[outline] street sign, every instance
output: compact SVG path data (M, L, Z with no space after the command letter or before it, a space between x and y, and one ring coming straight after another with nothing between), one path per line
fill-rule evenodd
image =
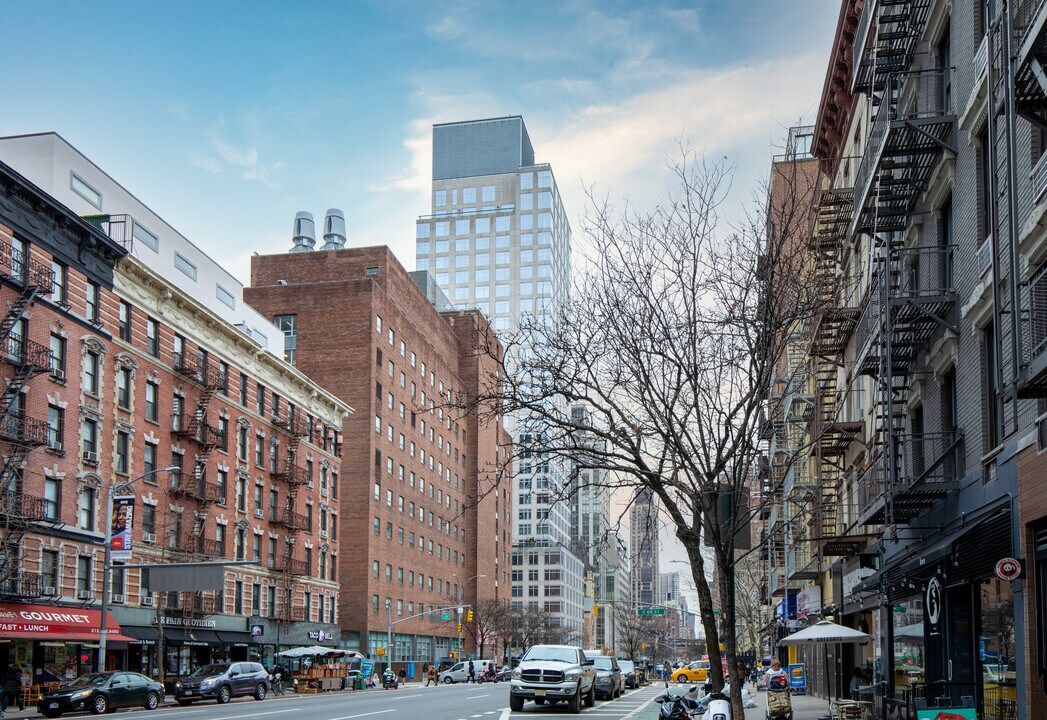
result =
M642 608L642 607L637 609L637 616L656 616L665 614L665 609L663 608L654 607Z
M445 612L441 614L441 619L445 621L449 621L451 619L451 615L449 612Z

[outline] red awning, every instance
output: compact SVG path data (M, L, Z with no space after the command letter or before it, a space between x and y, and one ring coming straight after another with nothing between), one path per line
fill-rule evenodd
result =
M0 603L0 639L59 640L90 643L99 641L101 610L82 608L13 603ZM132 642L132 638L123 635L120 627L110 613L107 617L107 642L117 641Z

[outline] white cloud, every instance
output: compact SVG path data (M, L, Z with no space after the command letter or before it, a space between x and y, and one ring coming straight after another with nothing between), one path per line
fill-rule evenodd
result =
M210 156L206 156L197 154L192 156L188 161L190 165L204 170L209 173L216 174L220 173L221 169L221 165L218 160Z

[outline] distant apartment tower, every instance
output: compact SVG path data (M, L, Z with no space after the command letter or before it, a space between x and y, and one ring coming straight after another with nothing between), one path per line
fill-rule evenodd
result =
M659 562L658 513L652 491L642 487L635 493L630 514L630 556L633 568L632 577L632 601L639 605L660 605L661 598Z
M435 125L433 131L433 177L431 214L419 218L416 224L416 269L429 271L457 309L479 308L497 332L514 332L523 317L552 318L567 301L569 292L571 231L550 165L535 163L534 152L522 116L499 118ZM567 483L569 469L555 459L522 458L514 475L516 501L513 599L519 604L547 608L563 629L582 633L583 565L570 549L570 521L568 503L557 502L557 491ZM541 428L529 428L526 418L514 418L514 438L526 447Z

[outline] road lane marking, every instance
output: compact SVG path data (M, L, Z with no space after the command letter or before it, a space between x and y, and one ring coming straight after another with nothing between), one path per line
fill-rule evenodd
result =
M468 696L464 699L476 699L480 698L489 697L489 694L483 694L485 695L472 696Z
M511 713L511 708L504 708L498 720L508 720Z
M243 718L251 718L268 715L295 712L299 712L300 708L288 708L290 709L262 712L253 712L248 714L228 716L219 716L224 720L239 720Z
M353 718L357 718L392 712L395 712L395 709L385 709L387 710L376 711L335 718L331 720L350 720Z

